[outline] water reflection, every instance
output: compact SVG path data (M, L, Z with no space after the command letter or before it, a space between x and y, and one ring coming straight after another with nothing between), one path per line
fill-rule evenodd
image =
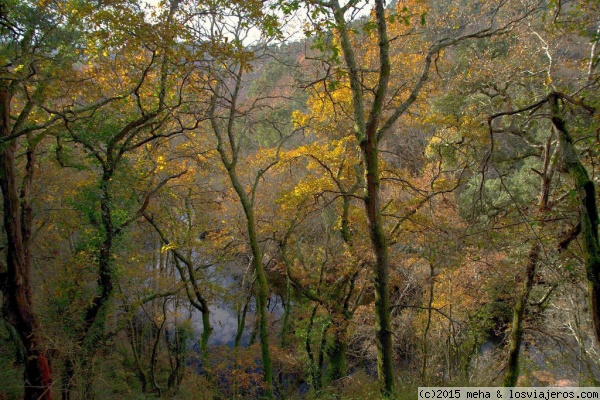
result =
M233 348L238 328L238 312L243 309L245 302L249 301L244 330L240 344L243 348L249 344L256 319L256 300L254 295L248 296L251 287L252 273L248 269L240 268L239 264L232 263L222 266L213 266L207 269L206 274L211 287L220 288L221 294L216 296L217 298L209 302L210 322L213 331L209 339L209 346L225 345ZM277 325L284 312L283 301L278 294L272 293L269 298L268 306L269 318L272 326ZM195 310L192 314L192 325L196 334L199 338L203 331L202 316L199 311Z

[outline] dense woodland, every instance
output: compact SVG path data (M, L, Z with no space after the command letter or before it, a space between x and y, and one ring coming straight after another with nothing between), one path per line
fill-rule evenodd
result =
M384 1L340 0L166 0L152 5L139 0L0 0L0 179L3 224L0 233L0 399L139 399L160 397L182 399L414 399L416 386L594 386L600 383L600 253L597 185L600 181L600 4L595 0Z

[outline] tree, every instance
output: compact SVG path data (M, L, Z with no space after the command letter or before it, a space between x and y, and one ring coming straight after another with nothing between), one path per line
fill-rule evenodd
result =
M147 212L144 213L144 217L154 228L161 240L164 249L168 249L168 252L173 255L173 261L175 265L185 289L188 300L192 306L202 313L203 332L200 341L200 351L204 370L206 375L210 376L210 359L209 355L208 342L213 329L210 322L210 312L208 298L201 286L198 270L204 270L212 265L211 263L207 264L203 264L198 261L194 260L193 254L203 254L191 243L185 243L193 238L194 233L199 234L196 236L206 235L206 231L202 232L194 232L193 227L199 224L192 205L191 189L184 198L186 209L184 213L181 209L174 208L176 212L182 212L178 215L170 215L170 220L176 220L183 214L187 221L186 230L178 241L174 241L168 237L166 232L161 228L153 215ZM188 250L184 248L190 246Z
M8 139L15 133L10 124L11 94L7 86L0 87L1 136L6 140L0 164L0 185L2 189L4 209L4 227L7 237L7 253L6 264L0 276L2 290L4 295L3 308L4 316L17 331L25 348L27 360L25 368L25 399L52 398L51 386L52 380L49 362L41 340L38 319L33 309L30 281L31 277L31 223L32 217L30 205L35 146L28 145L28 163L23 187L19 191L17 174L15 166L16 141Z
M396 37L393 50L389 31L394 24L405 23L413 28L398 31L398 37L418 34L418 28L429 10L421 8L421 4L410 4L398 3L395 10L387 11L383 1L375 1L370 21L364 25L365 36L377 46L367 65L374 64L368 71L361 68L358 47L360 34L354 34L353 21L347 17L357 11L360 3L351 1L343 5L335 0L328 2L316 2L315 14L326 13L335 21L326 26L334 31L339 44L330 48L331 59L336 62L341 54L343 79L350 90L352 102L348 112L351 116L355 140L361 149L361 162L366 181L363 196L366 216L369 222L369 233L374 257L373 270L375 289L376 340L378 352L378 374L384 395L390 395L394 390L393 357L389 278L389 246L384 227L384 219L382 215L381 193L380 148L382 139L390 134L394 126L416 101L428 79L433 60L442 50L468 39L487 37L509 29L532 12L532 6L526 6L514 15L500 16L507 9L500 5L490 5L489 9L479 11L488 13L487 26L473 26L466 23L453 33L440 29L435 33L438 37L429 44L421 43L422 55L417 57L423 65L421 73L416 73L410 78L408 91L391 87L392 56L397 54L399 58L395 65L402 65L407 62Z
M529 25L527 34L516 35L511 46L518 54L526 48L542 47L536 58L540 75L523 79L515 85L516 78L510 79L499 85L491 78L488 83L488 90L481 90L487 96L495 94L504 101L503 107L512 110L493 113L488 119L488 123L492 146L506 147L505 135L512 135L530 150L524 152L524 159L539 156L541 160L533 170L542 179L537 208L536 225L527 217L525 221L536 235L531 246L521 292L516 301L510 335L507 371L505 377L505 386L515 386L519 373L519 355L523 332L523 322L530 293L535 286L534 276L542 273L536 269L542 256L550 261L548 251L544 245L544 239L551 238L550 247L556 249L553 257L561 259L570 243L582 232L584 237L583 249L585 270L588 277L593 331L597 341L599 336L596 300L597 287L595 275L598 267L595 261L597 250L597 203L593 181L589 175L585 160L586 148L590 148L589 131L581 126L595 124L593 103L574 99L570 93L585 93L585 97L594 97L598 87L592 82L597 72L595 39L590 28L595 26L598 10L592 7L583 14L578 6L568 10L559 4L547 11L552 13L551 23L537 22ZM548 225L558 225L553 219L558 207L563 214L575 211L563 193L569 192L569 188L559 184L560 174L567 172L575 186L569 199L578 198L578 222L574 222L572 227L562 229L562 236L549 234L544 228ZM499 171L496 166L505 155L500 155L502 150L490 151L486 159L486 169ZM565 46L579 49L568 57L560 53ZM516 62L511 68L514 77L520 76L519 67ZM555 286L553 286L537 305L545 303ZM509 64L515 52L504 54ZM542 109L548 112L539 123ZM571 114L579 114L578 117L566 117L569 109ZM510 119L509 123L499 124L500 119ZM568 124L579 137L575 139ZM524 217L527 211L520 211ZM535 227L540 222L540 229Z
M593 108L571 98L571 97L558 92L552 92L534 104L524 107L525 110L537 110L542 106L547 104L550 109L550 119L558 137L558 144L560 148L562 161L565 165L568 173L573 181L579 202L580 225L584 240L585 270L589 282L591 310L595 338L600 342L600 316L598 294L600 290L600 285L597 278L600 273L600 264L598 230L599 221L595 187L574 146L574 141L569 131L560 102L561 100L583 108L591 114L595 111ZM496 118L508 115L517 115L525 111L521 109L497 114L490 117L490 124ZM547 205L547 197L543 196L541 205ZM510 379L510 383L514 383L514 379Z
M185 95L183 90L189 78L190 68L179 69L181 75L176 77L169 72L177 67L174 58L186 55L175 44L178 25L175 18L179 2L173 1L161 15L155 27L144 22L144 13L134 7L116 10L114 15L103 15L99 25L103 28L96 34L101 37L109 30L113 36L99 48L89 49L88 68L93 77L80 87L83 96L98 93L100 106L90 107L87 112L74 115L57 109L52 111L63 120L66 136L92 158L93 164L88 167L97 177L97 182L91 190L91 204L83 205L84 216L97 232L98 238L91 261L97 265L96 291L84 311L77 341L80 348L79 361L82 365L86 385L85 396L93 396L91 366L98 342L103 339L114 288L118 278L114 258L115 246L130 224L142 216L154 194L171 180L182 176L187 170L178 171L172 175L163 175L157 165L150 166L150 171L144 171L145 165L141 165L140 175L148 177L147 181L137 182L138 177L124 174L134 160L130 157L145 145L157 140L168 138L197 127L198 122L179 110ZM117 42L118 35L130 35L125 20L136 30L132 40L122 43ZM131 190L124 185L135 181L140 189L139 196L127 197L124 192ZM105 78L114 73L120 74L122 78L116 86ZM72 376L64 379L72 380Z
M258 15L248 14L247 10L241 7L234 7L231 11L233 20L228 23L220 15L213 13L210 22L214 28L212 39L216 42L221 41L227 43L230 39L232 56L229 60L212 60L211 73L208 77L208 89L212 92L207 114L210 130L216 141L216 148L232 188L236 194L244 213L248 245L250 249L252 263L256 276L257 285L256 292L259 333L262 358L264 397L273 398L273 367L269 342L269 335L267 306L269 291L257 229L258 224L255 210L257 189L260 181L268 170L277 163L279 150L264 152L268 160L257 170L250 170L254 175L247 184L243 181L245 173L241 171L241 161L244 156L242 144L245 138L246 128L251 130L256 126L252 120L255 112L265 105L260 97L256 99L245 99L242 94L245 74L250 68L255 53L260 55L261 47L256 48L253 53L244 50L244 41L248 39L251 25L246 20L253 21ZM274 27L270 18L266 17L255 26L267 34L266 40L272 39ZM285 138L282 137L279 142L279 147Z
M254 206L256 190L261 177L273 164L269 164L265 169L259 170L248 192L240 180L237 169L237 161L240 154L240 147L235 137L234 126L240 123L236 121L238 111L236 103L238 99L243 72L242 65L233 65L233 70L235 86L228 113L225 120L226 124L224 129L220 122L221 117L217 116L217 99L221 97L226 93L221 85L217 87L212 100L212 105L209 113L212 130L217 140L217 149L232 185L238 197L244 211L249 244L252 256L252 264L257 276L257 309L259 320L259 332L262 355L263 381L265 385L265 396L273 399L273 368L269 346L269 339L267 305L269 291L262 258L262 254L257 233L257 226Z
M364 242L352 233L362 231L364 221L357 220L357 209L354 196L360 185L361 176L357 175L358 165L357 150L352 141L345 138L338 140L324 138L323 133L307 124L307 129L316 134L319 139L314 143L285 152L282 156L303 177L281 193L278 201L280 208L276 233L287 278L304 297L314 303L306 338L306 348L312 375L312 385L317 392L322 389L323 362L320 354L318 366L311 347L311 333L319 308L326 310L328 317L321 340L325 344L326 334L331 332L332 339L319 349L321 353L325 352L329 357L328 374L329 382L334 382L346 376L346 351L349 341L349 331L353 316L359 304L366 285L361 274L365 262L362 256L365 249ZM321 110L310 110L316 115L329 115ZM297 114L298 124L304 119ZM313 105L319 101L311 99ZM283 162L279 168L285 169Z
M71 4L65 4L63 8L55 4L11 1L0 5L0 29L2 36L0 43L0 137L2 152L0 163L0 185L2 190L4 227L6 236L6 265L0 270L0 288L3 294L3 316L16 330L26 353L24 398L29 399L52 399L52 377L48 357L32 299L32 256L34 211L32 206L37 147L49 133L51 128L60 118L45 109L61 101L66 92L60 90L58 82L73 71L73 63L78 61L77 48L80 37L80 26L70 13ZM23 149L27 157L24 166L16 156L18 149ZM72 113L78 112L78 107L66 106Z

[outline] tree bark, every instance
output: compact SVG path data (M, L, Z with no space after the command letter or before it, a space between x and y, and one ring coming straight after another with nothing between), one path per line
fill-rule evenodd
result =
M312 331L318 307L318 304L314 304L306 331L305 343L304 343L309 362L309 370L312 384L313 388L317 393L321 390L322 386L321 372L317 366L312 348L311 342L312 336Z
M268 312L267 308L268 296L268 285L262 261L262 254L259 245L253 208L246 197L236 176L237 184L234 185L242 203L245 212L250 245L253 257L253 265L256 272L258 285L257 288L257 311L259 319L259 336L261 348L263 366L263 381L266 386L264 394L269 399L274 398L273 387L273 369L269 346L268 319Z
M579 199L579 204L581 223L581 231L584 237L585 265L587 278L589 283L589 293L594 334L598 343L600 343L600 243L598 234L599 218L594 182L590 178L588 172L581 162L574 146L573 140L568 130L566 122L561 111L559 101L561 95L557 93L551 93L548 98L550 104L552 124L558 133L559 143L562 149L563 160L574 183Z
M523 322L526 306L529 300L530 293L533 286L536 267L538 263L540 247L539 243L535 243L532 247L529 254L529 258L525 273L525 278L522 290L513 309L513 317L511 331L509 337L509 350L507 368L504 380L504 387L515 387L519 376L519 363L520 349L524 332L523 327Z
M428 360L429 355L428 344L428 336L431 325L432 315L432 309L434 298L435 280L434 269L434 265L430 260L429 268L430 272L429 277L429 296L427 306L427 320L423 335L423 344L422 348L423 354L423 359L421 369L421 380L425 386L427 382L427 378Z
M187 255L175 249L171 249L174 259L175 266L178 271L182 281L185 285L187 297L190 302L195 308L201 312L202 316L203 331L199 343L201 357L203 368L206 376L210 381L211 377L210 355L208 349L208 343L213 330L210 323L210 310L206 299L203 294L201 289L198 284L198 278L196 277L194 264L191 257L191 251ZM160 237L162 242L166 245L171 245L170 241L151 215L147 213L143 213L144 218L151 224Z
M237 164L240 148L235 136L235 122L238 110L236 108L242 82L243 68L239 66L234 76L235 86L231 94L229 106L225 119L226 125L223 131L220 126L216 114L217 101L218 93L214 92L209 112L210 123L217 141L217 150L220 156L222 163L226 170L232 187L236 193L243 209L246 222L248 241L252 256L252 265L255 272L257 285L256 296L258 320L258 331L261 349L264 390L263 396L269 399L274 399L273 384L273 366L269 347L268 314L267 305L269 293L269 289L262 258L262 252L259 244L254 207L254 195L257 188L259 178L267 170L260 170L249 194L247 193L238 175Z
M105 165L100 182L101 196L100 201L102 232L104 236L97 255L98 265L97 292L85 311L82 326L82 334L79 340L81 351L78 358L81 360L82 384L85 399L94 399L93 386L94 375L92 371L96 351L104 336L109 301L113 291L113 253L113 241L117 235L111 213L111 198L109 186L114 172L114 167Z
M163 312L161 324L159 325L154 322L154 329L156 333L154 342L151 354L150 371L150 376L153 387L156 393L157 397L162 397L162 391L157 381L156 372L158 354L162 331L163 331L165 323L167 319L167 313L166 306L168 300L164 300L162 307L162 312Z
M16 140L2 141L2 154L0 158L0 185L3 197L4 226L7 238L6 272L0 275L0 287L4 295L3 308L3 315L16 330L26 352L24 399L52 399L52 380L49 360L45 352L39 330L39 323L33 307L30 279L32 261L31 252L31 239L32 217L31 194L35 156L33 147L28 145L25 175L20 193L18 189L15 156L17 147ZM11 93L7 87L0 85L0 140L11 135L10 114Z
M520 371L519 364L520 350L523 338L524 331L523 326L525 315L526 307L529 301L530 294L534 284L534 278L539 261L541 246L538 241L531 246L529 254L528 261L525 271L525 277L521 291L513 309L513 317L511 329L509 336L509 348L507 364L507 368L504 379L504 387L514 387L517 383ZM558 154L558 148L552 152L553 133L547 138L542 155L543 169L539 174L541 178L541 185L538 206L539 211L542 215L548 212L550 208L549 202L551 186Z
M252 202L248 197L238 177L235 169L235 165L227 161L226 157L221 147L219 151L228 172L229 177L233 187L237 194L245 214L248 239L252 255L252 264L255 271L258 285L256 294L258 319L259 337L261 347L263 375L263 382L265 386L264 396L269 399L274 398L273 387L273 369L269 346L268 319L267 305L269 292L268 291L268 285L262 260L262 253L260 249L256 227L254 211Z
M330 3L340 36L340 42L348 74L351 91L354 122L354 133L362 151L362 160L367 182L364 203L369 225L371 245L375 258L373 270L375 289L376 334L378 378L382 387L382 394L389 397L394 391L393 342L391 324L388 247L384 231L380 205L379 148L380 131L379 131L385 96L387 92L390 72L389 47L385 14L385 6L383 0L375 0L375 16L377 25L379 58L379 75L372 107L367 121L362 86L356 59L344 15L345 9L335 0Z
M129 329L128 334L131 347L135 363L136 369L137 369L136 374L140 382L141 386L141 390L144 395L147 391L148 378L145 370L142 364L141 355L142 354L141 347L141 332L143 328L138 329L134 324L134 317L132 316L128 321Z
M335 331L332 343L327 347L327 355L328 355L330 364L328 372L328 376L329 382L334 382L346 376L346 361L347 339L346 335L347 327L345 323L344 326L340 327L334 326Z
M392 393L394 389L393 360L393 350L391 320L388 249L383 226L380 205L379 159L377 146L372 137L368 137L364 150L367 173L367 195L365 199L365 204L369 225L369 230L372 246L376 260L374 268L376 328L377 344L377 359L378 375L384 388L384 393L388 395Z
M242 309L238 309L237 316L237 330L236 335L234 341L234 348L240 348L241 342L245 328L247 315L251 300L252 300L254 289L254 282L252 282L248 289L248 293L245 298L239 306Z

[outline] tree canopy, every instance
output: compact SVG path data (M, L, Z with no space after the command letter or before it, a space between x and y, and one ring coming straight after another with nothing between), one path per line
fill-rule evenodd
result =
M2 194L0 241L0 398L48 399L131 398L408 398L418 386L524 386L545 385L592 386L600 382L600 255L598 197L599 167L600 9L595 1L398 1L213 1L173 0L150 3L135 0L52 1L6 0L0 3L0 187Z

